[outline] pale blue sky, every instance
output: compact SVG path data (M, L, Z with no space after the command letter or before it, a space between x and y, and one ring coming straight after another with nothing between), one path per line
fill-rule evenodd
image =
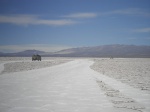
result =
M115 44L150 45L150 0L0 0L0 52L12 52L19 51L27 49L33 49L49 51L56 51L62 49L73 47L89 46L93 46Z

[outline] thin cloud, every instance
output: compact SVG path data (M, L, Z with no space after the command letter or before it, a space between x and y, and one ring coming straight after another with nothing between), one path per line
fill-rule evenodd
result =
M72 20L67 19L69 20L62 19L64 20L38 20L33 23L35 24L37 24L50 25L58 26L67 25L75 24L78 23Z
M80 21L76 21L76 19L83 19L94 18L102 16L120 15L124 15L137 16L150 17L150 13L145 11L141 9L135 8L130 8L126 9L122 9L116 10L105 12L93 13L95 12L91 13L74 13L67 15L61 16L61 18L63 17L63 19L55 19L54 20L50 19L42 19L41 16L33 15L24 15L20 14L16 15L0 15L0 23L6 23L18 25L22 25L26 26L31 25L44 25L55 26L59 26L70 25L80 23Z
M74 13L72 14L71 14L63 16L61 17L72 18L80 18L78 19L83 18L94 18L98 16L96 13Z
M73 48L71 46L59 45L55 45L41 44L30 44L26 45L4 45L2 46L1 44L0 48L0 52L9 53L18 52L26 50L33 50L34 49L35 50L39 50L49 52L54 52L59 51L64 49Z
M34 22L36 19L37 21L37 17L30 15L10 15L4 16L6 15L0 15L0 23L9 23L16 24L20 25L18 24L25 25L30 24Z
M128 8L130 9L118 10L112 12L115 14L120 14L129 15L133 15L146 16L150 16L150 13L137 8Z
M132 32L145 33L150 33L150 28L142 28L140 29L136 29L132 30Z
M102 12L98 15L103 16L116 15L124 15L137 16L141 16L150 17L150 13L144 10L137 8L130 8L126 9L120 9L106 12Z
M6 15L8 16L4 15L0 15L0 23L9 23L19 25L44 25L57 26L68 25L75 24L78 22L71 20L66 19L54 20L50 20L40 19L39 16L29 15Z

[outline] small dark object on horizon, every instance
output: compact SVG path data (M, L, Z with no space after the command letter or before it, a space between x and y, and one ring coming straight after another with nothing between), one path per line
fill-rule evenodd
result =
M113 56L110 56L110 59L113 59Z
M32 61L39 60L37 61L41 61L41 56L39 55L32 55Z

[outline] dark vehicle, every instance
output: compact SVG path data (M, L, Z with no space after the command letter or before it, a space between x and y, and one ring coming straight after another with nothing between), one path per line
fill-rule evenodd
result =
M37 61L41 61L41 56L39 55L32 55L32 61L39 60Z

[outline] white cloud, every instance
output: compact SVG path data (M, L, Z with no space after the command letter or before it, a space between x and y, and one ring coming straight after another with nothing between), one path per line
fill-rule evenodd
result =
M34 22L34 24L38 24L49 25L54 25L56 26L67 25L75 24L78 23L72 20L68 20L62 19L64 20L39 20Z
M28 15L6 15L8 16L4 15L0 15L0 23L7 23L18 24L19 26L19 24L23 25L27 25L33 23L36 19L37 21L37 17L36 16Z
M80 13L82 12L78 13L74 13L62 16L60 17L64 19L42 19L42 16L36 15L25 15L21 14L7 15L0 15L0 23L9 23L19 25L25 25L23 26L32 25L42 25L57 26L70 25L79 23L81 23L75 20L76 19L80 19L95 18L99 16L105 16L118 15L122 15L141 16L150 17L150 13L144 10L136 8L130 8L126 9L123 9L115 10L104 12L95 13L93 12L89 13L91 12Z
M140 28L142 29L137 29L131 30L134 32L145 33L149 33L150 32L150 28Z
M17 25L21 25L25 26L32 25L44 25L55 26L59 26L70 25L80 23L72 19L77 18L93 18L97 16L97 14L95 13L75 13L77 14L72 14L65 16L61 16L65 18L66 19L53 19L55 20L49 19L42 19L41 16L33 15L24 15L20 14L8 15L0 15L0 23L9 23Z
M23 51L26 50L39 50L49 52L54 52L59 51L64 49L73 48L71 46L59 45L55 45L41 44L30 44L26 45L1 45L0 48L0 52L8 53L17 52Z
M46 19L48 20L42 19L40 19L39 16L31 15L0 15L0 23L9 23L19 25L32 25L30 24L36 25L40 25L38 24L45 25L49 25L58 26L67 25L76 24L77 22L72 20L64 19L56 20L52 20Z
M80 18L78 19L83 18L94 18L98 16L96 13L72 13L74 14L70 14L62 17L73 18Z

